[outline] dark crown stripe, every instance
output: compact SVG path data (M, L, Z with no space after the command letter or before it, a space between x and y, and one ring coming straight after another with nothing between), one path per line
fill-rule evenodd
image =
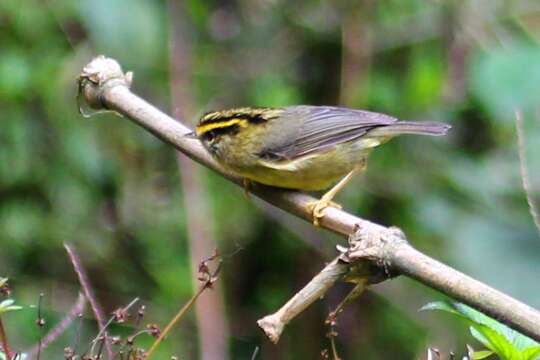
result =
M267 116L271 114L266 114L267 111L273 111L273 109L263 108L248 108L244 109L234 109L223 111L214 111L206 113L202 117L199 125L223 122L234 119L238 119L247 120L252 123L260 123L269 120L276 116Z
M239 119L251 121L252 117L246 114L240 114L222 115L216 114L216 116L213 116L206 118L206 114L205 116L200 123L200 125L205 125L215 123L223 122L234 119Z

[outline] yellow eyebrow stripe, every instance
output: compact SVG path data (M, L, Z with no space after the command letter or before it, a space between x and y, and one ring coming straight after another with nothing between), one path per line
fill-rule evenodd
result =
M224 128L236 125L243 127L247 126L248 120L244 119L240 119L236 118L237 119L233 119L226 121L222 122L218 122L197 126L196 131L197 135L200 135L209 131L220 128Z

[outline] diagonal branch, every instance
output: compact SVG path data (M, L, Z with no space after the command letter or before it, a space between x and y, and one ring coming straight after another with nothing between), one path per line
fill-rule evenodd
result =
M113 352L110 343L107 339L106 327L106 322L104 312L96 297L89 281L85 270L82 265L80 258L71 245L64 242L64 246L72 263L75 272L78 278L85 297L88 301L96 319L100 332L104 332L105 336L105 343L109 357L112 358Z
M357 261L367 261L380 267L384 272L400 274L410 277L432 288L437 289L474 308L487 314L540 342L540 312L419 252L406 243L402 235L396 236L394 230L363 219L336 208L331 207L326 210L325 215L320 221L320 226L332 231L349 237L360 231L362 235L352 243L352 247L336 264L348 263L346 271L354 270ZM108 109L127 117L199 163L216 171L241 186L241 179L226 173L222 167L212 159L197 139L187 135L193 133L190 129L166 115L130 91L131 73L124 74L116 61L102 56L96 58L84 68L79 79L79 90L90 107L101 110ZM312 221L311 214L305 206L315 198L303 193L258 185L250 190L260 198L290 213L306 220ZM317 295L322 295L336 281L343 276L335 276L325 283L323 289L309 288L310 293L320 290ZM317 298L310 295L307 302L294 302L295 306L301 306L300 312ZM365 241L371 238L380 240L375 242Z

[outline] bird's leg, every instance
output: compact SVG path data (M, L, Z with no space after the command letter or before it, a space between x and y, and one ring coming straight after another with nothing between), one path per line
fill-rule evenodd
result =
M245 196L249 199L250 197L250 192L251 182L249 179L245 178L243 178L242 181L242 183L244 191Z
M315 226L319 226L319 219L324 217L324 211L328 206L332 206L337 208L341 208L341 205L331 201L337 193L345 187L348 182L352 179L354 175L361 171L365 167L363 166L355 168L344 177L333 187L327 192L318 200L307 204L307 209L312 213L313 219L313 223Z

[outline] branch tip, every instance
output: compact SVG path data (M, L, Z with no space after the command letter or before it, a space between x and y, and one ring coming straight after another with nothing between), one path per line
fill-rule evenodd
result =
M123 86L128 88L132 85L133 73L131 72L124 73L119 63L114 59L105 57L104 55L99 55L84 67L77 79L78 90L77 99L80 106L80 98L81 94L89 107L100 110L107 109L106 102L104 101L105 91L116 86ZM80 113L85 115L82 110L79 105Z
M265 333L272 343L277 344L286 324L276 314L269 315L257 321L257 323L259 326Z

